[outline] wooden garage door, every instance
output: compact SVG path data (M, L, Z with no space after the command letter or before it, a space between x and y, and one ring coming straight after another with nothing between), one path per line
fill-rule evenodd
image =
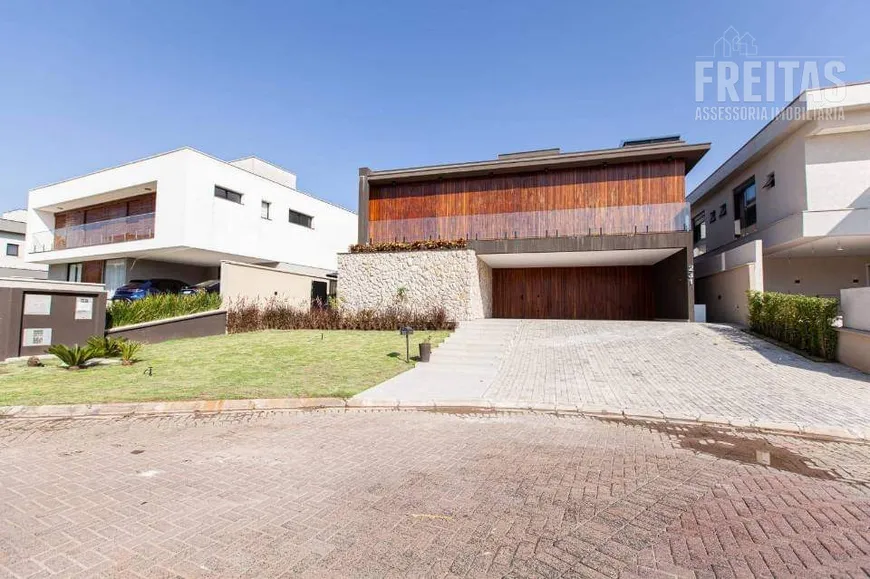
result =
M493 316L499 318L647 320L654 318L653 277L652 267L619 267L550 268L493 269Z

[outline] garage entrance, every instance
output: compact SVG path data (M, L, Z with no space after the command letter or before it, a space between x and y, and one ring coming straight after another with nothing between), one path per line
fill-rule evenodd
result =
M498 318L525 319L622 320L690 320L690 283L687 277L687 250L683 248L633 250L538 253L485 254L478 256L492 268L492 316Z
M653 320L655 315L653 268L649 266L615 266L605 267L493 269L493 316L499 318L554 319Z

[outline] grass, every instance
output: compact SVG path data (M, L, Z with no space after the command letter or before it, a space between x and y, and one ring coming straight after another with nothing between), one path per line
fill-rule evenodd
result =
M109 365L74 371L63 370L55 360L47 361L44 367L27 367L24 362L0 364L0 406L116 402L302 397L350 397L412 367L415 362L405 363L405 338L392 331L346 331L292 330L257 332L179 340L144 346L137 356L141 360L133 366ZM433 344L440 343L450 332L420 332L411 337L411 356L417 355L417 344L430 334ZM150 366L153 370L150 377L145 372Z

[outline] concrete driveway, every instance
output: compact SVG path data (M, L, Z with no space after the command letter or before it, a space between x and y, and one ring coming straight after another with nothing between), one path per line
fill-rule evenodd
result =
M464 401L495 406L548 406L671 418L696 419L773 428L801 428L819 433L870 436L870 376L839 364L813 362L729 326L672 322L569 321L529 320L482 320L466 323L433 354L432 363L418 367L357 396L369 401L438 402Z

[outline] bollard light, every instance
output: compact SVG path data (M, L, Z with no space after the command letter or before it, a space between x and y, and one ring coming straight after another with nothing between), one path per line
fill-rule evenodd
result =
M409 345L410 335L414 333L413 327L408 326L399 328L400 334L401 335L405 336L406 340L406 363L410 361L409 357L410 347Z

